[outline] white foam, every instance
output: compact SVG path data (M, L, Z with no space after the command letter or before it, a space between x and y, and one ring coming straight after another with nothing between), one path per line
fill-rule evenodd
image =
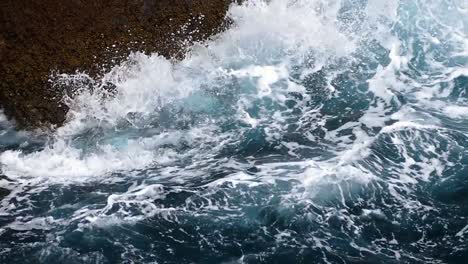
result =
M452 118L468 118L468 107L466 106L449 105L449 106L444 107L443 112L448 116Z
M282 98L279 94L272 91L272 84L289 77L285 64L270 64L274 60L289 60L288 52L301 54L310 50L329 56L343 56L355 50L355 44L339 31L334 23L339 2L329 3L326 9L321 1L272 1L268 3L261 1L248 1L243 6L232 5L229 13L236 25L204 46L195 46L191 54L184 60L175 64L157 55L147 56L140 54L133 54L127 62L115 68L103 78L102 83L110 82L115 85L114 96L101 87L95 87L93 91L82 90L72 99L67 97L65 101L70 107L67 123L55 132L54 142L41 151L28 154L17 151L8 151L1 154L0 161L4 173L12 177L46 177L65 182L67 178L73 181L117 171L143 168L162 158L165 154L158 154L155 144L148 144L145 139L117 139L126 143L119 146L107 144L97 146L97 150L90 153L72 144L73 137L96 127L103 127L110 134L123 120L138 128L146 127L154 114L164 107L188 97L203 87L215 84L217 76L236 75L240 78L258 79L256 86L258 97L269 96ZM82 74L78 76L61 76L63 80L75 81L88 78ZM246 114L241 118L254 127L259 123L254 118ZM239 69L231 70L234 65L240 65ZM275 118L282 118L277 113Z
M24 155L18 151L6 151L0 157L3 173L11 177L51 177L56 181L60 181L66 183L71 179L74 181L86 181L94 175L103 175L112 172L122 170L130 170L144 167L153 161L153 156L151 152L135 145L131 145L123 151L117 151L110 146L101 146L101 153L83 154L81 150L68 146L62 141L57 141L53 146L49 147L42 151Z
M156 55L133 54L124 64L115 68L103 78L102 83L110 82L116 86L112 96L100 86L91 91L83 90L73 98L65 98L70 110L66 124L55 132L53 141L42 151L27 153L16 151L6 151L0 155L3 173L14 178L37 177L59 182L82 181L116 172L142 169L157 163L171 163L184 155L194 154L192 158L214 153L222 147L221 143L235 142L246 129L219 134L215 117L209 116L184 131L157 129L144 136L121 133L133 129L140 131L151 127L160 110L175 105L192 113L204 112L207 107L193 105L192 101L203 104L198 98L216 100L218 88L232 87L231 79L248 84L253 91L242 91L233 102L234 118L256 129L263 125L267 140L279 140L287 127L287 119L292 115L290 110L270 110L260 107L263 99L272 99L275 105L283 107L289 92L299 92L307 99L306 89L295 81L291 75L295 66L314 61L306 73L313 73L338 59L352 60L362 44L375 39L389 50L390 63L373 70L375 74L368 82L370 91L376 96L372 105L357 122L349 122L334 131L327 132L325 138L336 145L332 150L339 158L323 163L312 164L305 182L314 182L317 177L344 173L343 168L358 172L353 162L367 157L375 139L359 126L364 125L370 128L384 127L381 133L392 133L400 129L412 128L419 129L427 126L414 122L417 116L409 111L400 111L392 116L386 114L399 93L416 93L428 101L439 95L399 73L406 69L414 51L407 49L404 42L393 36L390 29L398 19L399 1L370 1L364 10L365 16L359 29L353 32L342 29L348 27L339 20L342 1L303 0L287 1L282 0L262 1L250 0L241 5L233 5L228 12L234 22L233 27L202 45L195 45L185 59L179 62L173 62ZM95 144L91 151L74 143L74 138L94 129L102 129L108 138ZM195 148L188 154L182 154L162 146L166 144L176 145L181 141L188 141ZM443 111L448 115L459 118L465 118L465 106L446 106ZM465 69L459 67L440 73L446 81L467 73ZM306 103L298 102L298 108L304 112L304 117L315 116L318 110L307 108ZM338 135L350 128L357 139L351 140ZM283 142L293 156L301 145ZM349 65L340 65L333 76L345 71ZM330 96L340 96L333 85L328 85L330 89ZM176 114L169 118L184 121L185 116ZM444 44L443 38L432 36L432 42L439 45L435 39ZM390 126L384 126L392 118L400 121ZM261 108L256 115L249 109L256 106ZM63 76L64 79L83 78L87 76ZM439 70L440 66L434 61L432 66ZM317 126L323 125L324 120L317 120ZM454 36L447 41L457 41ZM364 175L363 181L371 177ZM428 85L435 80L427 80ZM214 98L206 98L215 93Z

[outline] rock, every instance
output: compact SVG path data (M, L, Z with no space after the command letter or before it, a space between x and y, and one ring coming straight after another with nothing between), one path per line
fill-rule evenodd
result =
M219 31L225 26L225 13L231 1L226 0L45 0L1 0L0 8L0 105L8 117L14 118L19 128L31 128L46 125L59 125L64 122L67 108L60 103L61 92L51 88L49 77L52 72L69 73L84 71L94 76L98 76L126 57L130 51L155 52L167 57L182 58L184 51L183 40L196 41L202 40ZM184 24L184 30L180 30Z
M10 191L6 189L0 187L0 201L4 199L3 198L9 195L10 193Z

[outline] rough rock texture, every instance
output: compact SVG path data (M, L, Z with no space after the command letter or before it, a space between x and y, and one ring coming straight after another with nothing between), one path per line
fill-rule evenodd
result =
M179 41L191 36L195 42L204 39L222 28L224 24L225 13L231 1L227 0L39 0L0 0L0 105L8 116L15 118L19 127L28 128L51 124L61 124L64 120L67 108L60 104L61 96L53 89L48 81L51 72L72 73L78 71L85 71L93 75L99 75L104 70L128 55L129 51L142 51L146 53L156 52L167 57L179 57L183 52ZM180 30L185 25L184 30Z

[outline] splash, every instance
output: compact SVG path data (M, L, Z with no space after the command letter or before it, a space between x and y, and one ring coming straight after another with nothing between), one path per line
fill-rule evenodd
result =
M132 54L127 61L113 69L100 80L93 80L84 74L61 76L58 81L69 84L73 91L63 98L70 109L66 124L44 138L29 134L12 136L11 127L2 125L0 164L5 178L0 178L0 185L13 191L1 202L0 213L8 218L0 224L0 237L6 241L15 241L14 236L31 236L35 242L5 246L2 252L8 260L18 259L19 254L34 255L41 262L57 259L86 262L116 262L132 259L136 262L245 262L250 263L282 261L337 263L342 262L457 262L467 256L466 221L462 196L466 188L468 127L467 118L468 52L466 7L462 1L421 1L417 0L385 1L255 1L230 6L229 15L233 27L207 41L193 46L183 61L170 61L157 55ZM12 252L15 247L25 253Z

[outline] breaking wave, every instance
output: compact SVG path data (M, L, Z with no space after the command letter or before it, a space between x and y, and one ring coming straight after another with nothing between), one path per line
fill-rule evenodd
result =
M33 262L73 263L279 263L290 261L302 263L461 263L468 258L468 208L466 204L468 184L468 6L464 0L336 1L310 0L251 1L231 6L228 15L233 22L231 28L207 41L193 46L183 61L171 61L157 55L134 54L99 80L94 80L85 74L61 75L57 80L69 88L63 100L70 108L66 123L50 133L16 132L6 120L0 118L0 186L10 192L0 203L0 261L7 263L24 260L25 255Z

